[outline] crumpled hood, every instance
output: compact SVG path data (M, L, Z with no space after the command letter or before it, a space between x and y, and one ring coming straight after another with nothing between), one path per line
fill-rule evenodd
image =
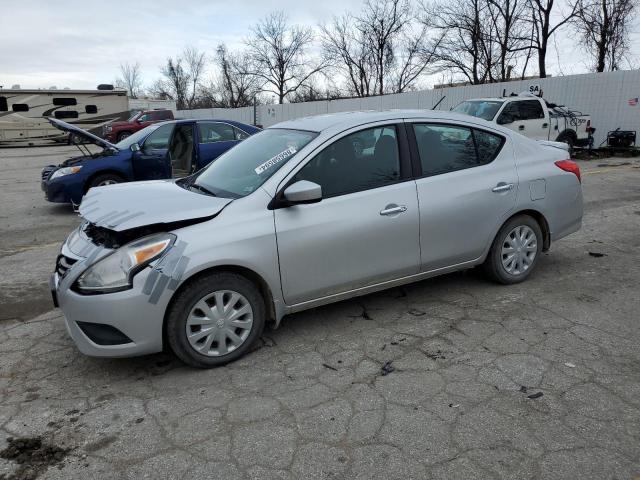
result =
M79 209L80 216L94 224L117 232L148 225L177 222L202 218L213 217L232 201L231 199L209 196L184 189L171 180L153 180L155 181L132 182L93 188L84 196Z

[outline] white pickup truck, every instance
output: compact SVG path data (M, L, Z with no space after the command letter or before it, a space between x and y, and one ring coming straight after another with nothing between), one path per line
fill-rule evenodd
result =
M500 98L483 98L464 101L455 107L453 111L478 117L507 127L531 139L564 142L570 147L589 147L593 142L593 133L595 129L591 127L590 117L579 112L570 110L563 106L556 105L529 93Z

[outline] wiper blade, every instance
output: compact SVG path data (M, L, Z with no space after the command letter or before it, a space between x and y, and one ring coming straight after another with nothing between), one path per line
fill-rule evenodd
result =
M194 188L208 195L213 196L217 196L211 190L207 189L207 188L195 183L192 183L188 185L188 189Z

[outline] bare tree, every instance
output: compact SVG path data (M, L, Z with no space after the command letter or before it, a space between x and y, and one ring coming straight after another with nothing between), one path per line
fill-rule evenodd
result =
M348 94L363 97L375 94L400 93L413 87L422 74L431 71L434 61L435 42L427 40L427 26L414 23L414 12L408 0L382 0L378 1L366 0L363 11L356 15L348 13L340 17L335 17L330 24L321 26L323 54L333 69L341 74L346 80Z
M116 86L126 89L130 97L135 99L143 93L142 85L142 81L139 63L131 64L127 62L127 63L120 64L120 76L116 81Z
M367 33L354 28L355 18L348 13L341 17L335 17L330 25L321 26L321 43L324 57L330 70L340 72L346 79L346 93L351 96L366 97L374 94L375 82L375 67L368 43Z
M493 68L490 72L490 81L507 81L513 77L513 70L517 67L518 59L531 50L530 26L526 17L526 3L522 0L487 0L489 17L491 22L485 34L489 35L485 40L485 44L492 53L491 61Z
M189 46L184 49L182 58L184 59L185 69L186 75L189 79L190 86L189 93L187 93L185 99L189 108L189 109L194 108L197 94L200 85L201 77L205 69L205 53L200 51L193 46Z
M401 35L403 28L410 20L411 9L407 0L366 0L362 14L356 18L355 26L366 38L371 51L372 61L375 68L376 93L381 95L385 93L385 81L395 62L395 43Z
M619 69L622 61L629 50L630 46L629 39L633 22L637 7L636 0L580 0L581 3L573 23L575 29L583 39L583 45L588 54L593 58L595 71L600 72Z
M420 20L427 27L439 32L441 37L437 51L437 59L442 68L462 76L471 84L480 84L491 80L493 65L493 54L491 50L491 42L489 6L485 0L460 0L454 4L446 0L441 0L430 4L421 3L422 13Z
M313 76L324 68L324 64L315 62L306 54L313 41L314 36L311 28L289 24L285 12L273 12L252 28L251 35L245 42L252 62L251 74L262 80L262 90L277 95L279 103L283 103L286 97L295 92Z
M179 57L176 59L169 57L165 66L161 67L161 72L164 78L158 80L152 85L152 92L162 98L168 98L176 101L176 106L178 110L186 109L188 105L189 90L191 78L182 65L183 60Z
M260 89L260 81L258 77L249 73L251 69L247 56L241 53L230 52L224 44L220 44L217 48L216 53L215 62L219 70L214 95L218 106L234 108L253 105L256 96Z
M537 56L539 77L544 78L547 76L546 67L546 57L548 48L549 40L559 29L575 18L579 10L579 2L576 0L571 0L568 13L560 14L557 22L552 23L552 15L555 5L554 0L527 0L529 11L530 9L532 32L532 44Z

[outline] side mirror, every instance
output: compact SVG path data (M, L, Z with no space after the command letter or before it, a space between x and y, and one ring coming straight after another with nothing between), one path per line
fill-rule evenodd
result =
M315 203L321 201L322 197L322 190L320 185L306 180L301 180L296 182L285 189L284 194L284 198L289 202L293 204L302 204Z
M140 145L138 143L134 143L130 146L130 150L133 152L139 152L141 149Z

